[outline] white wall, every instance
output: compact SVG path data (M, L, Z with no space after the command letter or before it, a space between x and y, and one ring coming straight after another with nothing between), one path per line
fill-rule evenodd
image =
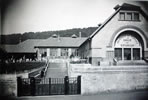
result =
M21 73L17 74L1 74L0 77L0 96L17 96L17 77L28 78L28 73Z
M98 94L102 92L107 92L122 91L133 90L144 89L148 88L148 67L146 66L112 66L106 67L96 66L92 66L88 64L87 65L83 64L70 64L69 69L69 76L74 77L81 75L81 92L83 95L90 94Z
M0 95L3 96L17 96L17 86L16 75L11 75L13 74L9 75L0 75Z
M92 74L86 74L82 76L82 94L98 94L102 92L109 92L120 91L124 91L140 89L146 89L144 88L148 87L148 81L147 83L148 79L147 77L148 73L126 73L122 72L118 73L119 72L115 73L112 73L112 74L108 72L108 73Z
M123 27L126 27L127 25L127 29L129 27L136 27L143 31L145 34L147 39L148 37L148 27L147 29L148 23L144 17L140 14L140 19L141 17L140 21L121 21L117 20L119 19L119 13L118 13L102 28L92 39L92 50L93 48L92 53L92 57L106 57L106 50L107 46L112 46L112 43L110 43L112 40L112 36L119 30ZM102 51L99 50L101 49L95 49L97 48L101 48Z

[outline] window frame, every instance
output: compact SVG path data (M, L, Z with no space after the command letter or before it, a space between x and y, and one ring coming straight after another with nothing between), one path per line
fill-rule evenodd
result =
M125 12L120 12L119 15L119 20L124 21L125 20ZM121 14L123 14L124 15L122 20Z
M133 18L132 13L133 12L129 12L125 13L125 20L130 21L132 21ZM131 18L129 19L128 20L128 16L129 14Z
M140 14L138 12L134 12L133 15L133 20L136 21L140 21ZM135 17L136 19L135 15L138 15L138 18L136 20Z
M53 57L57 57L58 55L58 48L50 48L50 56Z
M132 11L121 11L121 12L119 12L119 21L133 21L134 22L140 21L140 13L139 12L134 12L134 11L133 12ZM128 14L131 14L131 19L128 19L127 15L128 16ZM135 17L136 14L138 16L137 18ZM124 16L122 16L123 14ZM136 18L136 19L135 18Z

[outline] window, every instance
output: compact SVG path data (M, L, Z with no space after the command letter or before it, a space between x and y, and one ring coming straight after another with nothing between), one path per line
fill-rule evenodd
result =
M58 54L58 49L54 48L51 48L50 51L50 56L55 56L55 58Z
M140 20L139 17L139 13L134 13L134 19L135 21L139 21Z
M131 48L124 48L124 60L131 60Z
M120 12L119 15L119 20L124 21L139 21L140 19L139 13L137 12Z
M115 58L118 60L122 60L122 48L115 48Z
M140 60L140 48L133 48L133 59L136 60Z
M61 51L61 56L68 56L68 48L62 48Z
M125 20L125 13L121 12L120 15L120 20Z
M39 53L41 54L41 57L46 57L47 55L46 49L39 49Z
M127 13L126 18L126 20L132 20L132 13Z

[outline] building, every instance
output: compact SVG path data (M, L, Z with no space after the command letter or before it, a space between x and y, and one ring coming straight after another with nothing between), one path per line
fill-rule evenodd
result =
M118 4L115 8L114 7L115 11L99 28L90 36L88 38L80 47L79 49L79 53L81 57L87 59L89 62L90 63L94 65L102 64L103 65L107 65L114 64L114 62L119 62L117 63L123 62L127 63L125 62L141 61L143 58L148 57L148 17L146 13L138 6L125 3L120 6Z
M28 40L18 43L20 44L12 45L1 45L1 49L2 47L7 53L6 59L13 60L28 59L30 59L35 60L37 57L37 53L35 49L34 50L34 46L42 41L42 39L28 39Z
M91 63L93 65L111 65L116 64L121 62L123 63L137 61L141 61L145 58L148 57L148 16L145 12L140 6L124 3L124 4L114 7L115 11L104 23L99 26L97 30L88 37L89 38L78 37L75 35L70 36L72 37L61 37L55 34L51 37L47 39L30 39L20 43L16 45L6 45L2 47L6 49L6 50L13 58L18 59L25 56L27 58L32 59L39 58L37 59L46 58L51 58L49 59L58 58L62 58L66 59L71 57L78 56L82 59L87 59L87 62Z
M53 36L46 39L29 39L25 41L18 43L20 44L12 45L1 45L1 48L5 50L7 53L8 54L6 58L10 60L14 60L16 61L22 59L26 60L26 59L30 60L34 60L36 59L41 60L43 58L48 59L46 58L53 59L58 58L63 59L63 58L65 59L78 56L78 50L79 46L88 38L82 37L78 37L74 34L70 37L61 37L55 34Z
M54 34L53 36L49 38L44 40L35 46L33 47L36 49L38 57L38 59L45 57L50 58L48 59L58 58L62 58L66 59L72 57L78 56L78 49L81 44L87 39L83 37L78 37L75 35L70 36L72 37L60 37Z

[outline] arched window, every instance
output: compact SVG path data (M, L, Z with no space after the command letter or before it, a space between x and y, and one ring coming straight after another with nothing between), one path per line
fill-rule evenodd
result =
M115 58L118 60L140 60L142 56L142 46L140 42L134 35L128 34L123 34L121 35L116 39L114 47L115 49Z

